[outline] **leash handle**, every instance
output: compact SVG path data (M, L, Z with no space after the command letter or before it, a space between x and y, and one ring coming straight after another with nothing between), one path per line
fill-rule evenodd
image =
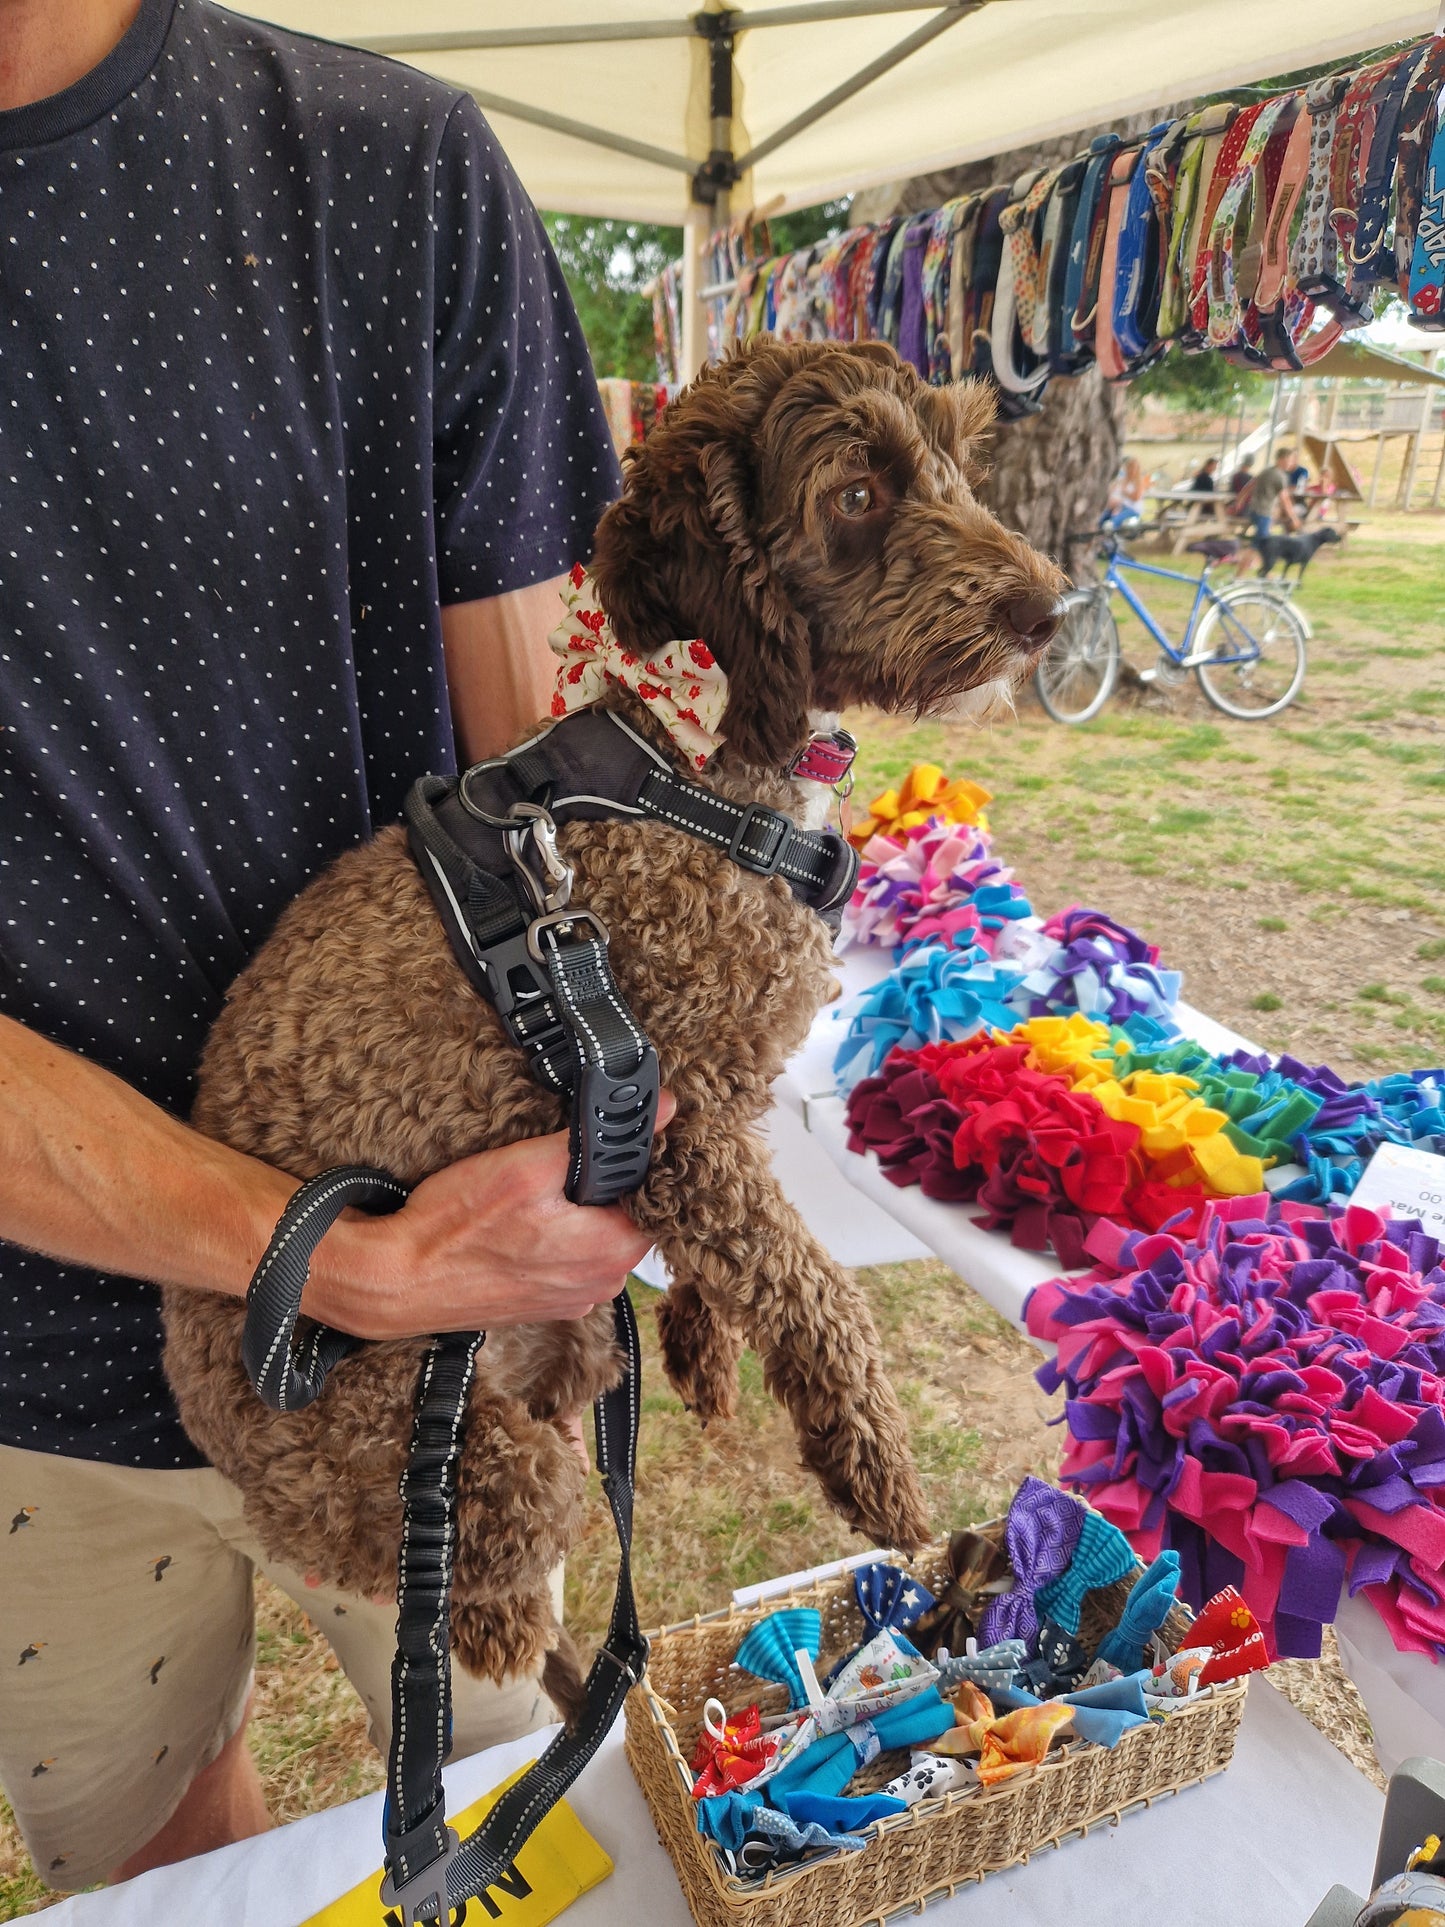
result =
M640 1413L640 1346L633 1307L624 1292L614 1303L615 1330L627 1361L626 1378L594 1406L597 1464L619 1538L619 1576L608 1633L585 1682L583 1711L574 1732L562 1731L463 1843L447 1822L442 1766L451 1741L449 1611L456 1538L455 1478L461 1428L478 1342L476 1335L438 1338L423 1365L410 1457L402 1486L404 1525L399 1565L397 1654L392 1667L393 1730L384 1831L387 1871L381 1894L384 1905L397 1910L404 1927L449 1917L450 1910L502 1880L537 1826L583 1771L614 1723L626 1694L644 1673L649 1646L638 1625L630 1569L636 1450Z
M300 1348L294 1337L312 1255L323 1236L345 1209L353 1206L385 1216L401 1208L410 1188L386 1172L366 1166L341 1166L304 1182L290 1199L248 1286L242 1344L243 1363L257 1395L274 1411L297 1411L315 1400L334 1366L364 1342L318 1322Z
M594 1404L597 1463L619 1539L618 1582L606 1641L598 1652L586 1680L584 1706L575 1731L560 1730L540 1758L494 1806L478 1828L449 1858L445 1876L453 1905L480 1894L503 1877L538 1824L578 1778L613 1725L628 1691L645 1673L649 1648L638 1624L630 1566L637 1440L640 1415L641 1360L637 1324L626 1291L613 1302L617 1335L628 1364L623 1383Z

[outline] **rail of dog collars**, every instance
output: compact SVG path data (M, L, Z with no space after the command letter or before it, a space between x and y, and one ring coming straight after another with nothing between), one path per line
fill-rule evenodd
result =
M1150 943L1100 912L1075 907L1041 922L991 847L984 789L924 764L877 802L857 833L863 861L841 941L894 947L893 972L852 1001L836 1066L855 1152L874 1152L891 1180L935 1198L982 1205L985 1226L1070 1268L1030 1296L1027 1329L1059 1347L1038 1381L1066 1393L1063 1480L1127 1533L1143 1559L1178 1552L1182 1596L1195 1604L1235 1584L1281 1656L1316 1656L1346 1584L1376 1606L1399 1647L1445 1658L1445 1268L1441 1244L1419 1227L1347 1202L1375 1148L1387 1142L1445 1153L1445 1070L1419 1070L1351 1084L1327 1068L1240 1050L1219 1058L1182 1035L1173 1015L1181 984Z
M716 309L722 343L766 331L783 340L887 340L928 379L940 383L973 374L996 382L1004 416L1033 412L1049 379L1096 363L1107 380L1128 380L1177 341L1186 351L1217 349L1242 364L1285 372L1313 366L1346 331L1368 322L1380 291L1398 292L1417 327L1445 327L1445 211L1437 184L1445 180L1445 117L1440 113L1445 41L1432 35L1390 55L1248 104L1215 102L1130 140L1102 134L1079 156L917 214L858 227L789 255L767 255L766 228L722 231L712 241L715 277L734 291ZM659 319L659 359L667 342L666 316Z

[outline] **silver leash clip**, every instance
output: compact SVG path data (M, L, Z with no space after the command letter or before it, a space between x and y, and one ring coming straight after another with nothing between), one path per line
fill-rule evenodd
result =
M398 1885L393 1874L388 1870L381 1883L380 1898L384 1907L397 1910L401 1927L450 1927L452 1912L447 1879L448 1869L459 1850L459 1835L449 1825L446 1830L448 1843L444 1852L410 1879Z
M526 888L538 916L547 916L565 908L569 902L574 873L557 848L555 821L544 807L527 802L518 802L512 806L509 817L517 820L504 832L508 853Z

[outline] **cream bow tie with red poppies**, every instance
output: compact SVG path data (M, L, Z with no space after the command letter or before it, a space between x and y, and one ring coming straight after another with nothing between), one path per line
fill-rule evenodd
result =
M609 685L623 686L637 696L661 721L694 768L702 769L723 741L718 728L728 701L727 678L702 638L672 640L643 657L621 647L597 598L591 577L576 564L562 593L566 616L549 638L550 646L562 660L551 705L551 716L559 718L599 702Z

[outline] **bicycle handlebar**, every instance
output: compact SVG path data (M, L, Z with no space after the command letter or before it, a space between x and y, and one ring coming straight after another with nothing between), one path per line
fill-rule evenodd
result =
M1073 531L1066 534L1064 540L1066 546L1090 543L1101 545L1113 545L1117 547L1119 543L1137 540L1146 532L1142 520L1135 520L1119 526L1097 526L1091 529Z

